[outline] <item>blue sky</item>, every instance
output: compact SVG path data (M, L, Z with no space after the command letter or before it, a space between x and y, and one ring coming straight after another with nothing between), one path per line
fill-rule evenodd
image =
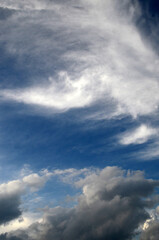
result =
M0 220L1 227L0 234L0 239L5 240L41 239L98 240L124 240L133 239L147 240L151 238L157 239L159 228L159 199L158 194L159 180L159 126L158 122L159 92L158 70L159 60L158 42L159 22L159 6L156 0L120 0L84 0L75 1L71 0L14 0L0 0L0 108L1 112L0 121Z

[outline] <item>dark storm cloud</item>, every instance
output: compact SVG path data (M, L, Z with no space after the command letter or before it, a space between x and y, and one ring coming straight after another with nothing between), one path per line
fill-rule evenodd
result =
M0 225L3 224L7 223L12 220L17 218L22 214L21 205L22 204L21 199L26 193L29 193L29 191L34 192L36 191L43 186L48 179L50 174L46 171L45 173L41 175L35 174L34 173L23 177L21 180L17 180L11 181L7 183L0 184Z
M14 237L9 237L8 239L6 234L2 234L0 237L0 240L22 240L20 238L16 237L12 236ZM27 240L27 238L25 239Z
M19 194L15 194L11 195L6 194L5 196L0 197L0 224L3 224L20 216L21 215L20 204L20 198Z
M13 10L1 7L0 8L0 20L4 20L11 16L15 11Z
M116 167L108 167L99 172L91 174L84 179L82 179L75 184L83 187L83 193L79 198L78 205L70 209L58 207L45 210L44 215L43 222L32 224L27 230L17 230L11 233L6 234L4 239L11 240L11 237L16 237L21 240L27 239L50 240L59 240L63 239L68 240L105 240L103 239L112 240L117 240L121 239L124 240L131 239L135 236L135 231L149 216L144 207L149 207L153 201L147 199L154 192L155 187L159 185L158 181L146 180L140 172L132 173L127 173Z

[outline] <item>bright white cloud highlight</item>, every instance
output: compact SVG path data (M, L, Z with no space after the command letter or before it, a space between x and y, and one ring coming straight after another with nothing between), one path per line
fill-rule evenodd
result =
M1 234L4 233L12 231L14 231L20 228L23 229L27 228L28 227L32 224L36 222L40 222L42 220L40 214L38 213L26 212L24 213L23 213L21 217L17 219L13 220L8 223L4 225L1 225L0 232Z
M51 82L46 85L42 86L37 86L30 88L29 88L22 90L16 90L14 91L10 90L6 90L1 93L5 98L12 99L16 100L16 101L25 103L38 105L44 107L52 108L60 110L65 111L71 108L76 108L88 106L93 100L93 96L89 89L90 88L89 83L82 78L76 81L75 80L71 80L67 74L68 73L61 72L63 73L59 73L59 77L58 81L60 82L62 81L59 85L54 83L52 78L48 78ZM62 85L60 89L60 85L62 84Z
M135 144L141 144L146 142L150 139L158 135L158 129L152 128L144 124L143 124L137 128L127 132L121 136L120 137L120 141L119 139L120 144L124 145Z
M0 93L1 98L31 105L38 106L45 108L50 108L57 112L62 111L66 111L73 108L79 108L92 106L97 103L104 105L108 104L110 109L105 108L103 118L112 115L129 114L135 118L139 115L147 115L152 114L158 110L159 100L159 87L158 78L159 72L158 67L159 63L159 59L157 55L145 41L134 23L135 13L139 11L127 1L123 2L121 7L118 1L84 1L80 0L77 6L72 0L65 3L52 2L49 11L43 6L47 10L43 14L39 11L24 11L26 3L19 7L22 10L8 19L3 28L3 32L0 41L6 42L6 49L7 53L16 57L19 64L23 65L25 61L25 56L29 56L32 63L27 65L31 72L35 65L40 68L48 72L48 79L36 81L29 86L21 88L11 89L3 89ZM37 10L37 1L26 1L32 10ZM51 73L52 67L57 65L58 70L56 75ZM15 1L15 5L20 5L19 1ZM11 3L7 1L8 7L11 7ZM46 36L45 32L49 32L49 36ZM41 0L40 4L45 3Z

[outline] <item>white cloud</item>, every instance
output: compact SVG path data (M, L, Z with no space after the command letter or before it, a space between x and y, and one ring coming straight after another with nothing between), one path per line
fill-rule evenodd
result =
M4 183L0 184L0 196L8 194L23 194L29 190L34 191L38 191L46 182L52 174L47 171L43 171L41 175L37 174L38 173L33 173L29 175L25 176L21 179L14 180L7 182L9 183Z
M3 30L3 35L0 40L6 42L6 51L10 54L17 57L20 65L24 64L25 58L29 54L31 60L31 64L27 66L31 69L33 64L37 64L37 68L42 68L47 71L50 78L37 83L36 81L28 87L1 90L0 97L6 100L11 100L41 107L54 109L54 111L66 111L73 108L87 107L100 102L102 104L108 102L112 110L105 109L104 117L111 115L129 114L134 117L141 115L152 114L158 110L159 100L158 68L159 60L157 55L144 40L135 25L133 21L136 9L128 1L121 7L117 1L81 1L77 5L81 8L76 8L72 1L65 3L56 3L53 1L50 7L52 10L42 14L41 12L32 13L28 11L22 11L8 19L4 25ZM56 76L52 74L50 69L57 64L58 59L58 68L61 68ZM49 37L44 34L47 30L49 33ZM36 5L36 1L33 1L32 5ZM66 65L65 69L62 69L62 65ZM5 2L10 6L10 1ZM38 31L34 29L35 24ZM39 66L37 61L41 61ZM16 1L18 5L21 3Z
M135 129L132 130L125 133L120 136L120 141L119 139L120 144L124 145L135 144L141 144L146 142L150 139L158 135L158 129L150 127L144 124L141 125Z
M23 183L30 187L32 191L37 190L43 186L44 186L44 185L48 178L45 176L40 176L36 173L34 173L28 176L25 176L23 179Z
M22 90L6 90L1 93L1 96L3 96L8 99L13 99L16 101L31 104L40 105L38 106L53 108L64 111L71 108L76 108L83 107L89 105L93 100L93 95L87 90L87 86L88 84L86 80L85 82L82 78L77 81L74 81L69 78L66 73L59 73L60 77L64 77L64 81L63 84L62 89L57 89L60 87L58 86L57 86L53 83L49 83L45 86L37 86ZM60 78L59 81L61 80Z

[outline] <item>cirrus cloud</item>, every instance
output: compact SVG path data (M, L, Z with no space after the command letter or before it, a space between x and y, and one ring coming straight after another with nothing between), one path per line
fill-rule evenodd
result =
M158 129L150 127L144 124L141 125L135 129L127 132L124 134L120 136L120 141L119 139L120 144L124 145L135 144L141 144L146 142L150 139L154 137L158 136Z
M36 11L37 1L22 3L17 1L13 4L18 5L21 10L14 14L4 22L2 29L3 34L0 39L0 42L5 43L5 50L7 54L15 57L17 64L23 68L27 68L31 75L36 71L36 80L22 88L14 87L10 89L5 88L1 90L0 95L2 99L15 101L33 106L39 106L45 108L49 108L55 111L66 111L73 108L80 108L92 106L97 103L104 105L107 101L112 107L112 113L105 109L105 117L112 115L128 114L134 117L152 114L158 111L159 100L158 93L159 89L158 78L158 67L159 60L158 56L150 46L144 39L142 35L135 25L134 20L139 11L139 5L132 5L130 1L123 1L121 5L116 0L112 1L97 1L93 2L80 0L77 6L74 1L60 2L55 1L49 2L50 9L48 10L46 6L42 6L45 11ZM48 77L43 79L38 73L37 69L42 69ZM10 1L6 1L5 7L11 7ZM40 5L45 5L44 1L40 1Z

